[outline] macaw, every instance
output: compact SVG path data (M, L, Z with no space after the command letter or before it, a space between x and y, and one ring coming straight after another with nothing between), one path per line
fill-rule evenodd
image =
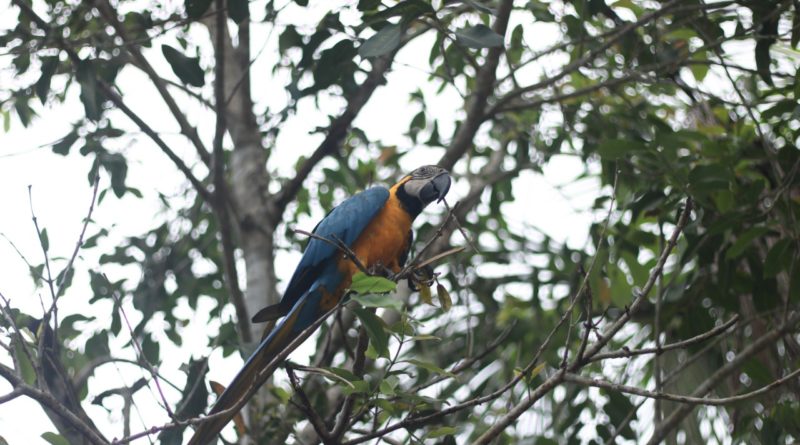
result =
M412 240L411 224L425 206L434 201L441 201L449 190L451 179L446 170L436 166L421 166L388 189L379 186L367 189L347 199L336 207L318 223L313 232L318 237L345 244L366 268L381 267L398 273L406 261ZM270 375L258 375L296 336L337 305L346 294L354 274L359 271L358 266L339 251L336 246L316 238L311 238L280 302L259 311L253 318L254 322L271 321L285 316L264 339L217 401L208 415L212 415L231 407L251 388L257 377L256 387L264 383ZM236 413L229 414L200 424L189 444L204 445L211 442Z

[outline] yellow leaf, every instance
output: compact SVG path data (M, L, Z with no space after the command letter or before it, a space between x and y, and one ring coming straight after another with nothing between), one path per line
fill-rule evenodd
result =
M242 417L241 413L237 413L233 419L236 430L240 437L245 435L247 431L246 426ZM209 381L212 390L218 397L222 395L226 388L218 382L214 381Z
M417 283L419 290L420 297L423 302L429 305L433 305L431 290L429 286L425 283Z
M437 294L442 310L446 312L452 307L452 300L448 291L444 287L443 285L437 283Z

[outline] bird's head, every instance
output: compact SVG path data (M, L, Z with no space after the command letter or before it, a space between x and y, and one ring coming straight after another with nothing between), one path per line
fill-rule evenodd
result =
M419 214L424 207L434 201L441 201L449 191L451 179L448 171L437 166L428 165L417 168L408 175L402 178L393 188L397 197L401 202L407 211L413 216Z

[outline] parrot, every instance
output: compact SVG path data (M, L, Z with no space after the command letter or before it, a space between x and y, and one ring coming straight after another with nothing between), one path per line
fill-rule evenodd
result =
M336 244L344 243L367 270L379 268L398 274L406 262L413 239L412 222L429 203L442 201L450 189L451 177L447 170L437 166L427 165L417 168L389 188L378 186L369 188L348 198L332 209L317 225L289 282L279 303L263 308L251 318L253 322L267 322L283 318L262 341L210 410L209 416L231 408L249 391L254 391L270 377L259 373L296 337L345 298L354 274L360 271L356 262L346 256ZM217 418L200 423L190 441L189 445L204 445L212 442L236 413L232 412Z

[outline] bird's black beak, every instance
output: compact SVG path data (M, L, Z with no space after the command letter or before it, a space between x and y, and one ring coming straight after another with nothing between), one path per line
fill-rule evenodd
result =
M420 192L420 197L424 202L429 203L434 201L441 202L448 192L451 184L451 179L447 171L442 171L425 185Z

